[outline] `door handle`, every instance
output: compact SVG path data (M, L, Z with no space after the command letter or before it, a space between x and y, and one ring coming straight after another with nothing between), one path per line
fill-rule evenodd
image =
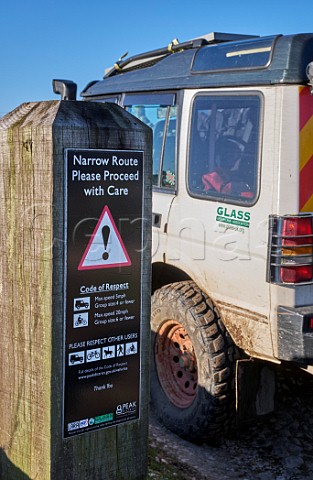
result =
M161 227L161 222L162 214L156 213L152 213L152 226L159 228Z

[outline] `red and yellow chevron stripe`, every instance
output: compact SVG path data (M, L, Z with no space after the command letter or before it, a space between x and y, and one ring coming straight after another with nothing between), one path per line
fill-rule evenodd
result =
M299 210L302 212L313 212L313 96L310 91L310 87L299 87L299 167Z

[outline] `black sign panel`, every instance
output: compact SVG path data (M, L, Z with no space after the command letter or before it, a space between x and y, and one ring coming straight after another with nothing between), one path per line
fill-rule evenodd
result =
M140 383L141 276L143 185L143 151L67 149L66 154L66 194L65 231L66 253L65 286L66 295L65 312L64 356L64 438L133 420L139 419Z

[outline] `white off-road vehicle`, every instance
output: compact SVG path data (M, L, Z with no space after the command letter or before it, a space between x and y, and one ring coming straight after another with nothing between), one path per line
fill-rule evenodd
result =
M227 431L237 409L247 412L266 413L273 405L273 379L269 369L258 361L268 361L268 365L290 362L313 374L313 97L311 93L313 50L313 34L280 35L261 37L213 33L184 43L172 42L168 47L120 60L106 74L102 81L90 82L81 94L86 101L115 102L139 118L153 129L153 270L151 399L153 408L165 425L180 435L193 440L214 440Z

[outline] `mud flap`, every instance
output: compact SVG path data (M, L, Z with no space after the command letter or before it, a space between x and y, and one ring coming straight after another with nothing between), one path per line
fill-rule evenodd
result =
M236 403L237 425L239 426L253 421L258 417L269 414L274 411L275 383L275 372L269 365L259 361L248 359L238 360L236 366Z

